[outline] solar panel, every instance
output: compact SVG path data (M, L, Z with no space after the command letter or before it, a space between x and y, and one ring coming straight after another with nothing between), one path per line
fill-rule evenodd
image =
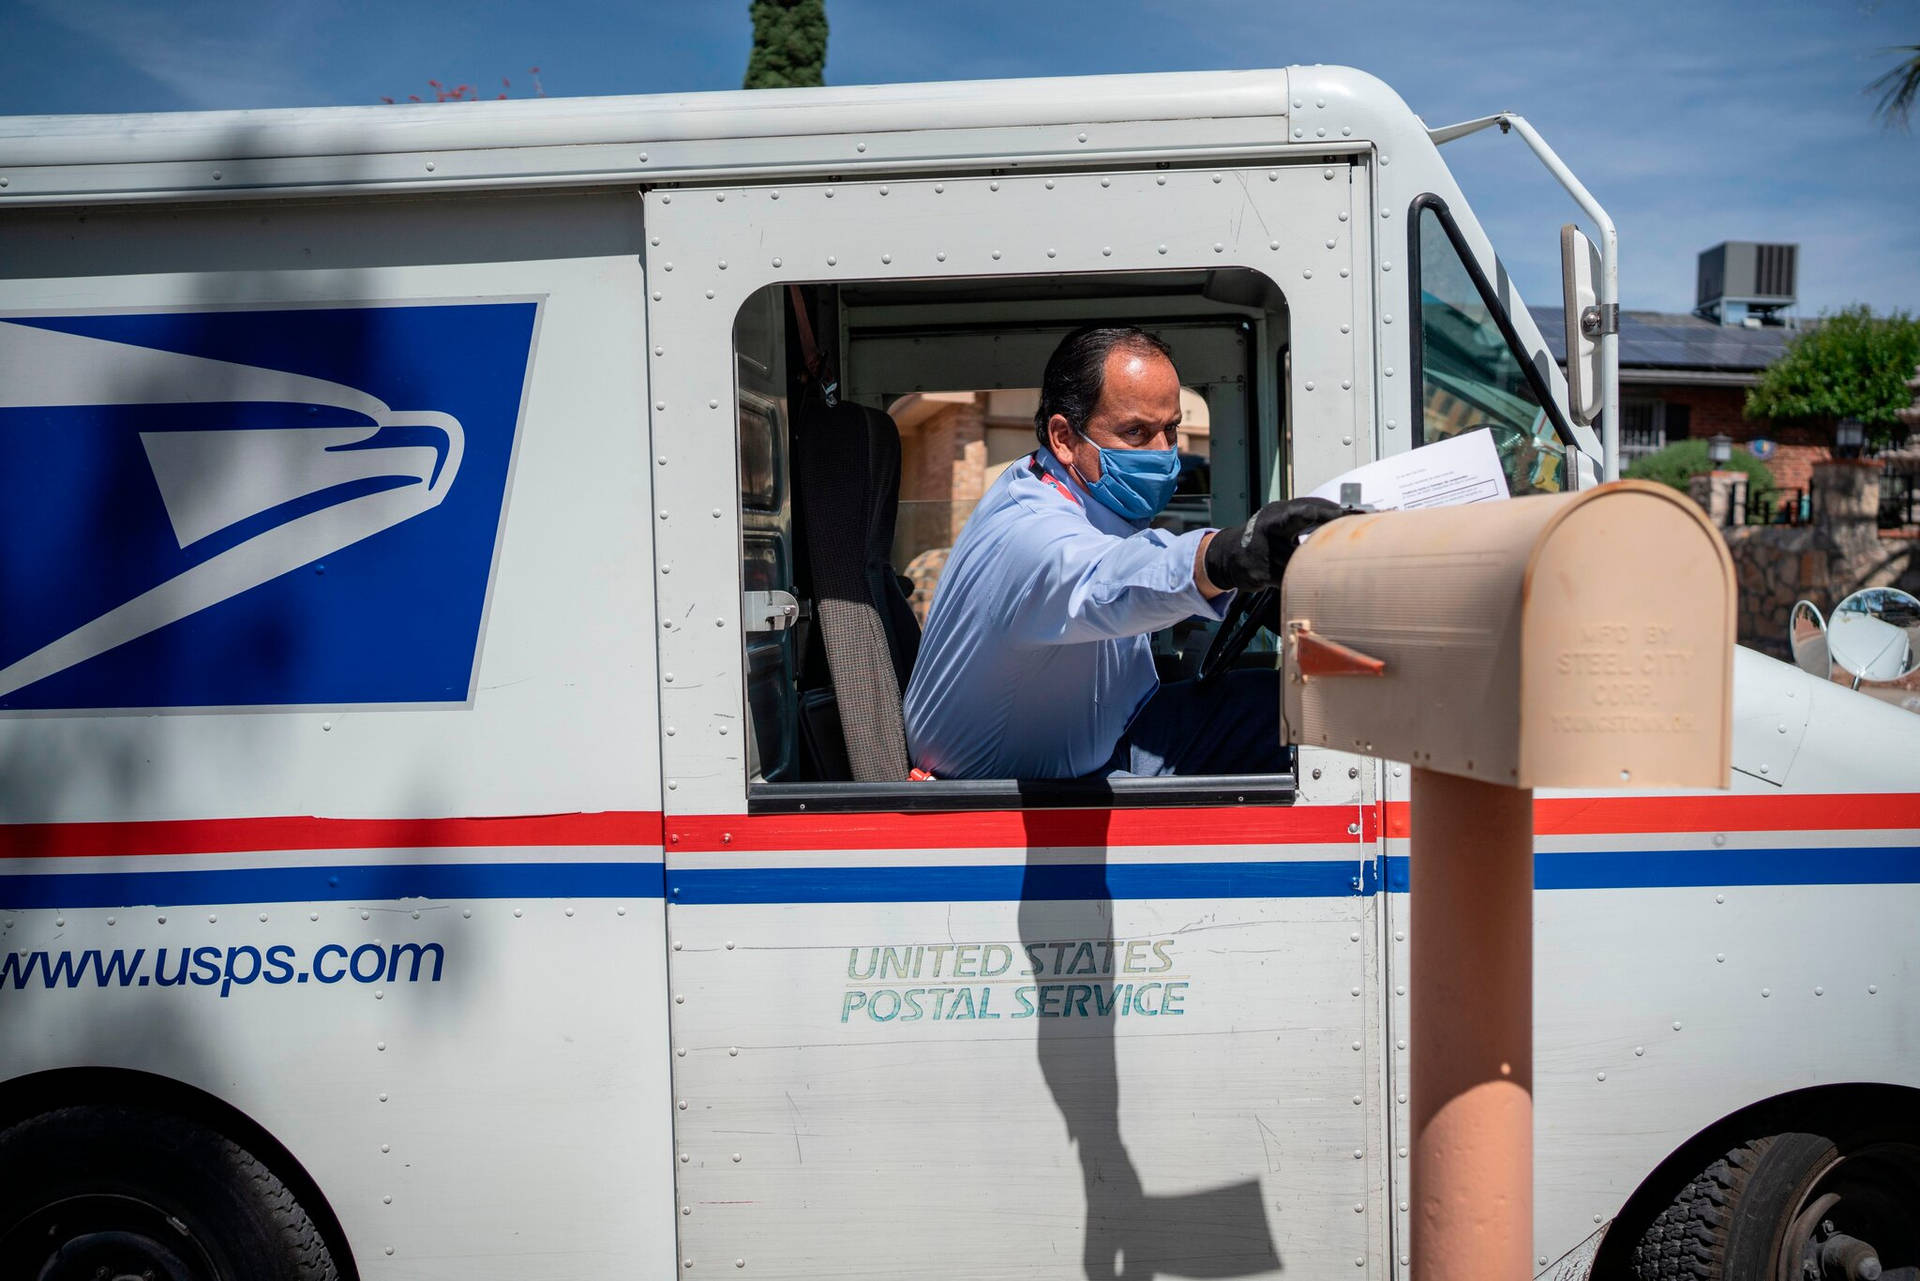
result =
M1621 313L1620 360L1623 367L1653 367L1757 371L1776 361L1798 331L1775 327L1752 329L1739 326L1723 326L1691 315L1638 311ZM1529 307L1555 360L1565 362L1565 338L1561 306Z

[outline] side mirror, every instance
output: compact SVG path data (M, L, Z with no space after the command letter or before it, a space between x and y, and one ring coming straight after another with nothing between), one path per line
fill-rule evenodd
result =
M1852 687L1857 688L1862 680L1881 682L1898 680L1913 672L1920 661L1920 599L1896 588L1869 588L1851 594L1834 609L1827 640L1833 661L1854 678Z
M1794 605L1789 622L1789 644L1793 660L1798 667L1822 680L1830 679L1832 666L1826 623L1817 607L1807 600L1800 600Z
M1601 319L1597 289L1602 269L1598 250L1574 224L1565 224L1561 230L1563 316L1566 328L1566 368L1569 391L1569 409L1576 423L1592 425L1600 415L1603 384L1601 376L1599 342Z

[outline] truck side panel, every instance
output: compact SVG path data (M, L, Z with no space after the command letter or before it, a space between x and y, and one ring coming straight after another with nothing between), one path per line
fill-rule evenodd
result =
M104 614L157 585L215 577L289 539L298 567L236 591L232 576L132 647L190 633L232 660L176 645L171 667L119 663L111 649L17 690L0 719L1 1077L90 1064L164 1074L225 1100L282 1141L330 1199L363 1276L585 1276L673 1270L663 931L639 198L626 194L12 213L0 249L0 322L17 352L50 336L97 364L80 408L54 390L0 412L6 456L73 465L53 477L0 466L10 487L113 477L121 489L64 494L135 555L89 565L86 539L0 545L11 592L58 560L49 615L93 591ZM517 351L471 337L484 310L524 317ZM369 420L390 433L374 443L302 437L309 421L350 436ZM441 487L418 511L363 504ZM506 388L485 405L458 400L478 387ZM451 648L452 660L422 677L424 657ZM55 429L92 443L61 455ZM238 449L218 485L203 471ZM262 458L292 467L261 481Z

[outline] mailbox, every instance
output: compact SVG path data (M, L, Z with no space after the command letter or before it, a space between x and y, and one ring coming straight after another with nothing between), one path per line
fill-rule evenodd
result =
M1285 576L1282 615L1285 634L1284 718L1290 741L1404 760L1417 767L1513 787L1727 787L1730 769L1732 648L1735 642L1735 575L1725 544L1695 503L1663 485L1625 480L1575 494L1530 496L1499 503L1358 515L1323 526L1294 554Z

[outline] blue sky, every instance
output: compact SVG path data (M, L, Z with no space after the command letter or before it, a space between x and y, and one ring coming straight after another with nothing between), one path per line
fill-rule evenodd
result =
M1802 310L1808 314L1853 302L1920 311L1920 133L1884 129L1864 88L1895 61L1887 46L1920 43L1920 0L1627 0L1585 5L1489 0L1467 6L1427 0L1019 0L829 0L831 84L1344 63L1381 75L1432 125L1509 108L1529 116L1616 217L1621 234L1626 304L1684 311L1692 305L1695 254L1724 238L1799 242ZM638 0L596 5L577 0L474 0L456 5L389 0L0 0L0 113L106 112L371 103L427 90L427 79L528 91L535 64L550 95L590 95L737 88L750 42L746 0ZM1558 296L1557 227L1574 211L1516 140L1491 134L1452 143L1447 152L1469 198L1529 300L1552 303Z

